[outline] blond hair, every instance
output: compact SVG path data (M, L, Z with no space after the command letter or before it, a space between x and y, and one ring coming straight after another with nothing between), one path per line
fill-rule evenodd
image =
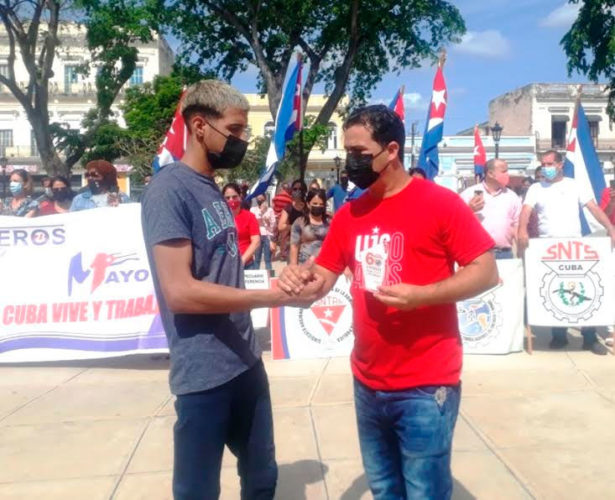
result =
M201 113L208 117L217 119L221 117L228 108L236 108L248 112L250 106L245 96L232 86L224 82L217 80L203 80L190 86L187 90L181 104L181 111L186 124L194 113Z

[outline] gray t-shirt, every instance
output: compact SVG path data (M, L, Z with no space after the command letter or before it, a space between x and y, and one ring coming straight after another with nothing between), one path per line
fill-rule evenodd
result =
M172 240L187 239L192 241L192 275L199 280L244 289L243 269L237 244L237 233L233 217L216 184L211 178L199 174L184 164L179 162L165 167L153 178L144 195L142 203L142 226L155 288L163 323L169 344L171 364L170 375L170 387L173 394L184 394L202 391L222 385L254 365L261 356L255 337L249 311L229 314L173 314L167 306L161 292L152 251L156 244Z

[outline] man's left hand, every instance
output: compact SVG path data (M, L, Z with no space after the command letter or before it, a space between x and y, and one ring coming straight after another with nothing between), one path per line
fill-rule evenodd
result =
M425 287L408 284L400 283L393 285L379 287L379 291L373 294L375 298L386 305L402 310L411 310L425 304Z

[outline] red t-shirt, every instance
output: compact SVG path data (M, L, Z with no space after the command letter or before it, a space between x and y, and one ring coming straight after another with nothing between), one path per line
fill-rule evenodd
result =
M600 206L602 210L606 212L606 209L610 201L610 188L608 187L603 190L601 197ZM609 218L610 222L615 225L615 209L611 214Z
M354 274L352 288L355 342L351 358L352 371L358 380L374 390L399 390L428 385L453 385L459 382L462 363L462 349L455 303L423 307L410 311L401 311L383 304L373 297L371 292L364 290L360 255L364 250L380 243L386 245L388 256L384 284L406 283L424 285L444 280L454 274L454 262L463 267L493 247L494 243L471 210L457 194L432 182L414 178L400 193L380 201L372 197L369 193L343 206L335 215L316 263L338 275L348 266Z
M235 218L235 222L238 233L238 244L240 253L242 256L250 245L252 236L256 235L260 235L260 231L257 219L249 210L241 209ZM247 263L253 262L251 258Z
M41 216L51 215L61 213L56 210L56 209L55 205L53 201L46 200L46 201L41 202L39 206L38 215Z

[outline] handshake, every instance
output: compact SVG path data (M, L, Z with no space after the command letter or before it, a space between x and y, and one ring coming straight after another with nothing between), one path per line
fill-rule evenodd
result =
M325 279L322 273L316 272L314 258L312 257L305 263L298 265L289 265L284 268L277 283L278 293L278 300L282 306L304 307L308 307L314 302L326 295L330 288L325 286Z
M313 257L305 263L300 265L290 265L284 268L277 283L277 302L282 306L307 307L327 294L336 282L338 276L332 272L315 265ZM432 286L420 286L401 283L378 287L377 291L373 292L373 297L384 305L400 310L408 311L430 303L429 297Z

